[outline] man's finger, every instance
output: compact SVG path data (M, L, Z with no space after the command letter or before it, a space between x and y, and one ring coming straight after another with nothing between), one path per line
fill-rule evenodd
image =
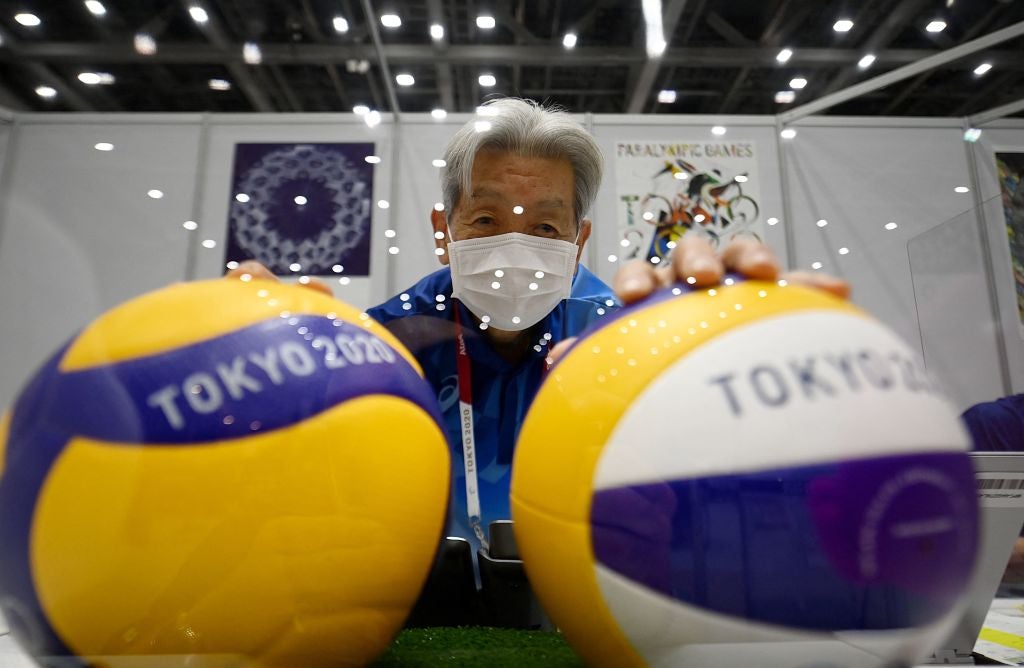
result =
M721 257L727 270L736 272L750 279L759 280L775 280L778 275L780 268L779 263L775 255L768 246L751 237L734 237L724 250Z
M821 290L841 299L848 300L851 293L851 287L848 282L830 275L817 272L801 271L794 271L783 274L780 278L790 283Z
M246 275L252 278L277 281L278 279L268 268L258 262L251 260L246 260L237 267L229 271L225 276L227 278L240 278Z
M578 337L569 337L569 338L562 340L551 349L546 359L547 364L549 368L559 361L573 344L577 341Z
M701 235L691 234L682 238L677 244L672 256L672 266L676 279L696 286L705 286L714 285L720 282L724 273L724 267L710 243Z
M644 260L634 260L622 266L613 279L613 288L616 295L623 304L632 303L647 296L658 287L659 282L652 265Z

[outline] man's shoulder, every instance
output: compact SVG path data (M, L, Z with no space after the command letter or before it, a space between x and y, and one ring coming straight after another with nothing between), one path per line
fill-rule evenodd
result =
M433 316L438 303L446 303L452 292L452 281L449 267L444 267L426 276L401 292L382 303L367 310L368 314L379 322L384 323L396 319L429 312ZM445 302L438 302L438 295L444 297Z

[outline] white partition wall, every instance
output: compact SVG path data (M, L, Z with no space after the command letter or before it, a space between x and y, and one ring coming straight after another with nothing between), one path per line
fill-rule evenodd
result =
M437 161L450 137L472 115L454 114L439 122L427 114L405 114L397 125L388 118L372 130L351 114L284 115L27 114L0 128L0 166L0 245L1 364L0 406L7 406L24 380L61 342L102 311L126 299L174 281L222 275L232 163L235 143L372 142L382 161L375 167L370 276L342 284L328 276L336 295L361 308L374 305L439 267L429 224L430 209L441 199ZM872 312L920 350L922 338L907 249L907 241L999 194L992 154L995 149L1024 149L1024 123L995 123L972 148L965 146L958 120L818 118L799 122L794 139L781 140L773 117L589 116L577 117L594 133L606 157L606 176L593 211L594 230L584 260L603 280L610 281L620 262L607 259L619 253L619 202L615 154L617 142L749 142L755 146L760 219L779 218L779 224L760 228L785 265L808 269L814 262L854 284L854 301ZM1014 391L1024 391L1024 342L1019 333L1010 261L999 206L984 210L990 245L982 259L992 262L999 305L1005 353L994 343L984 364L974 366L956 392L963 405L1002 393L1000 379L991 380L993 364L1012 378ZM963 320L985 312L986 292L969 305L950 304L948 318ZM952 372L972 359L949 351ZM726 136L712 136L712 125L727 127ZM94 149L100 141L115 145L111 152ZM181 225L194 219L200 227L191 233ZM960 184L973 188L967 195L953 191ZM154 188L165 193L159 200L146 195ZM973 172L968 151L974 151L977 174ZM203 248L202 239L214 240L215 248Z
M61 343L105 309L148 290L182 279L189 242L181 223L191 217L199 145L198 116L147 116L142 118L81 115L46 116L18 117L9 144L14 155L0 189L0 280L4 317L0 319L0 364L4 370L0 382L0 405L6 407L27 378ZM113 151L96 150L97 143L113 144ZM163 194L158 200L146 194L155 189Z

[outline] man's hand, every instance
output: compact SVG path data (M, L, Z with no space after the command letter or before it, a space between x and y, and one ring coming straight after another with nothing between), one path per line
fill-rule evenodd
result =
M645 260L636 260L625 265L618 272L613 282L613 288L618 298L625 304L633 303L647 296L655 290L679 282L685 282L696 287L709 287L719 283L726 272L734 272L751 279L773 281L783 279L789 282L819 289L846 300L850 295L850 286L846 282L826 274L800 271L781 274L777 258L767 246L749 237L736 237L718 256L707 240L698 235L690 235L683 238L675 248L669 266L656 268Z
M239 264L237 268L230 270L225 276L225 278L247 280L251 279L268 280L279 282L278 277L274 275L271 271L261 264L255 261L248 260ZM306 283L300 283L304 286L333 297L333 293L330 287L324 283L316 279L311 279ZM247 275L249 279L242 278Z
M777 258L768 246L749 237L735 237L718 256L706 238L690 234L681 240L673 251L671 263L664 267L656 267L646 260L635 260L623 266L612 281L615 294L624 305L643 299L659 288L669 286L677 282L684 282L695 287L707 287L717 285L727 272L733 272L750 279L772 281L781 280L822 290L842 299L849 299L850 285L841 279L817 272L797 271L781 274ZM577 339L571 336L553 347L547 359L549 365L554 364Z

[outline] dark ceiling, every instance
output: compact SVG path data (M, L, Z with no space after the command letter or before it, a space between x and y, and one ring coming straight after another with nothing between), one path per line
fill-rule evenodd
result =
M382 111L392 110L392 94L401 111L470 111L491 93L546 99L578 112L709 113L774 114L1023 21L1024 0L664 0L663 14L667 49L660 58L647 58L641 0L547 0L372 0L101 0L107 14L95 17L80 0L0 0L0 105L16 111L142 111L297 112L348 111L360 103ZM1017 37L833 107L824 113L856 115L966 116L1024 97L1024 38ZM778 104L774 98L796 76L808 80L791 104ZM132 46L137 32L152 34L159 48L154 55L141 55ZM242 61L242 44L253 40L261 47L262 63L253 66ZM85 85L76 77L85 70L112 74L113 84ZM14 21L18 12L34 13L42 24L29 28ZM403 25L393 29L381 26L380 13L398 13ZM188 13L191 5L202 5L210 19L199 26ZM492 15L497 27L487 31L476 26L477 15ZM835 33L833 23L842 17L855 22L848 33ZM444 26L445 39L434 42L428 33L432 22ZM396 86L393 78L401 72L414 75L414 86ZM578 44L570 51L561 44L566 31L578 33ZM675 103L656 101L659 89L677 90ZM937 18L948 23L943 32L927 33L924 26ZM484 89L477 80L481 73L494 74L498 84ZM870 51L877 59L867 70L858 69L857 61ZM336 15L347 19L349 31L339 34L331 22ZM780 65L775 57L784 46L794 51L789 62ZM228 80L231 90L210 90L210 79ZM42 98L35 91L40 85L54 89L56 97ZM993 65L989 72L977 76L973 70L984 61Z

